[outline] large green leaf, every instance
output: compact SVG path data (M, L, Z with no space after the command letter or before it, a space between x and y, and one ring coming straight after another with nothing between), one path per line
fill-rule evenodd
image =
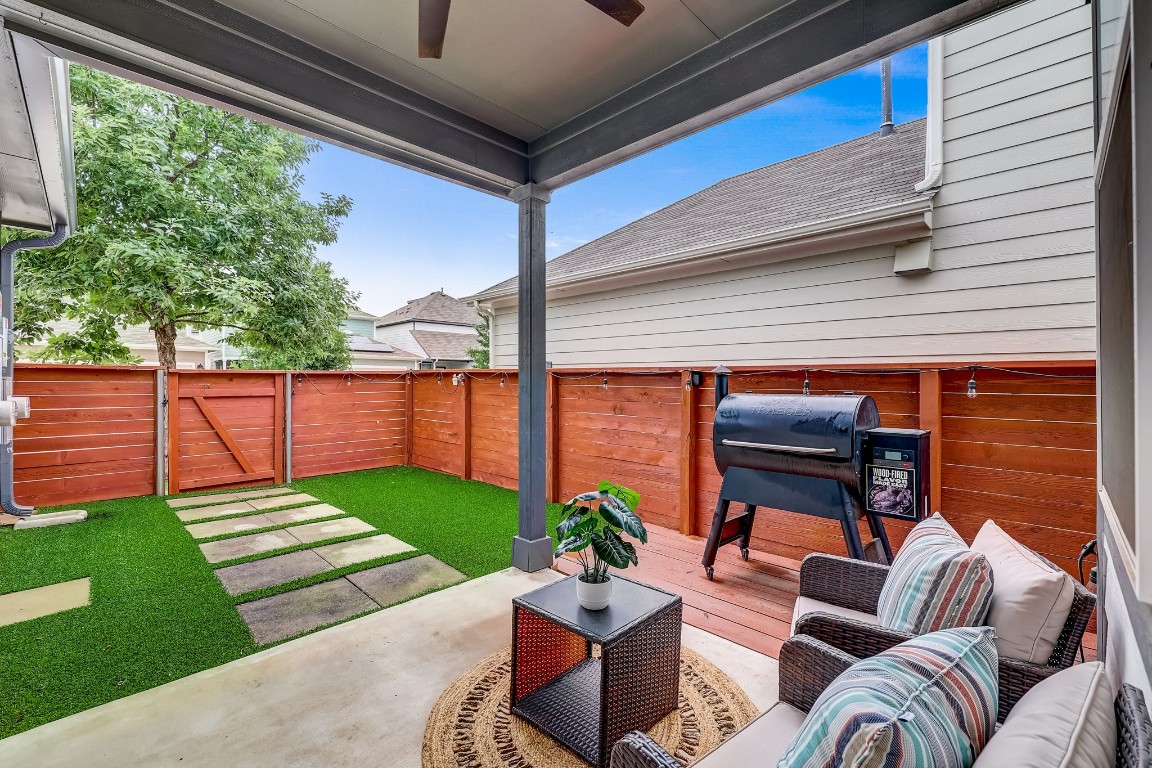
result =
M562 541L556 546L555 555L558 556L571 552L578 552L588 547L590 543L594 543L588 535L582 536L572 536Z
M565 506L570 506L579 504L581 502L591 501L600 498L601 494L600 492L587 492L578 495L569 500Z
M614 526L623 530L631 536L639 540L643 543L647 543L647 532L640 518L618 498L614 496L607 496L601 504L599 510L602 516Z
M629 563L633 561L635 556L634 549L631 554L626 544L614 531L608 530L591 538L591 544L594 552L598 558L614 568L623 569L628 567Z
M556 534L558 539L564 539L571 535L574 528L586 519L584 514L571 514L561 521L556 528Z
M636 491L616 484L609 481L602 481L598 486L601 493L606 493L615 496L623 501L631 511L638 509L641 497Z

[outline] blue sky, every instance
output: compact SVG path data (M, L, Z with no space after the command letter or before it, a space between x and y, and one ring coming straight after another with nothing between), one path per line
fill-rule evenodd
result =
M315 200L321 191L348 195L356 202L336 244L320 252L361 296L360 307L380 315L438 288L458 297L474 293L515 274L517 266L516 217L512 203L327 144L306 168L305 194ZM880 118L880 64L874 64L789 97L556 191L548 208L548 257L554 257L732 175L849 140L878 129ZM894 111L897 124L924 116L926 109L926 46L917 46L894 57Z

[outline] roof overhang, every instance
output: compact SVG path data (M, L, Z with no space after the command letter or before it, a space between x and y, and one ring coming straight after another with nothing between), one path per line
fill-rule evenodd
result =
M19 228L51 231L63 224L71 234L76 225L75 175L69 82L66 62L56 57L40 43L25 36L13 34L0 23L0 130L0 223Z
M932 204L931 195L916 200L764 233L703 248L690 248L680 252L598 270L591 270L547 283L548 297L568 296L725 270L870 246L901 243L931 236L932 230ZM486 291L463 299L493 306L503 306L517 303L517 286L513 284L497 290Z
M655 0L633 28L595 27L539 39L538 24L576 11L523 0L485 0L482 12L510 22L476 31L474 35L506 35L509 40L531 41L538 66L549 65L552 47L566 46L568 69L550 69L554 79L519 95L545 106L560 122L530 129L521 115L503 121L488 108L495 95L467 91L473 79L496 84L517 78L516 71L504 76L506 48L497 39L468 41L466 24L457 25L448 45L476 57L458 61L456 70L415 69L402 50L381 48L377 59L367 60L359 52L368 42L349 33L337 39L332 15L341 12L385 32L408 29L415 3L344 0L339 2L260 0L162 2L158 0L0 0L0 13L12 29L42 42L51 51L500 196L529 181L552 189L931 37L1021 0L686 0ZM759 9L766 13L737 28L724 28L707 39L674 37L675 29L641 38L638 24L661 23L662 16L706 7L719 17ZM623 47L644 40L623 67L601 67L602 39L616 35ZM674 44L678 58L637 81L634 69ZM565 105L584 104L590 91L599 99L578 114L566 116ZM517 70L528 83L530 62ZM293 16L306 5L311 15Z

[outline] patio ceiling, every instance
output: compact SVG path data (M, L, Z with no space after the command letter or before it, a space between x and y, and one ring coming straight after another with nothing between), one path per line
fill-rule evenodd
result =
M62 55L114 69L500 196L527 182L556 187L1019 1L1001 0L646 0L646 10L631 27L621 26L582 0L460 0L452 6L443 59L418 59L416 0L186 0L0 0L0 11L10 29L39 39Z

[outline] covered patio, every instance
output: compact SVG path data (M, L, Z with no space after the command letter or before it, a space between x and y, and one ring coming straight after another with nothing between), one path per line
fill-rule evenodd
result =
M555 561L547 505L560 500L549 409L557 402L546 359L545 213L553 191L636 155L1014 4L1006 0L942 0L915 4L897 0L652 2L634 27L622 27L579 0L557 12L515 1L452 8L441 60L417 57L417 4L294 4L257 0L179 4L141 0L0 0L4 36L43 58L78 61L256 117L509 200L517 206L519 242L516 456L517 532L510 542L512 567L406 602L0 741L0 756L15 765L363 765L419 765L425 721L440 692L478 660L510 644L510 600L576 571L570 560ZM777 701L779 684L774 659L790 636L800 560L762 551L745 560L731 546L720 551L715 582L701 578L697 489L680 487L680 525L652 526L651 545L636 578L684 597L683 643L734 678L761 710ZM1146 415L1141 409L1135 435L1119 430L1138 450L1114 481L1133 491L1118 514L1101 486L1102 622L1105 639L1100 653L1121 680L1148 688L1149 566L1134 556L1149 539L1137 500ZM684 419L681 473L693 471L699 436L692 410ZM1099 445L1105 463L1114 456L1117 412L1104 404ZM1115 386L1141 406L1140 390L1108 371L1116 361L1102 354L1100 392ZM473 452L467 439L462 444L462 477L473 480ZM70 224L66 206L57 206L51 225L63 233ZM265 478L280 483L293 468L291 455ZM409 423L403 464L410 464L418 436ZM1085 641L1087 658L1097 656L1094 633ZM291 376L275 390L290 401ZM685 370L686 387L692 399L695 373ZM372 29L355 34L366 18Z

